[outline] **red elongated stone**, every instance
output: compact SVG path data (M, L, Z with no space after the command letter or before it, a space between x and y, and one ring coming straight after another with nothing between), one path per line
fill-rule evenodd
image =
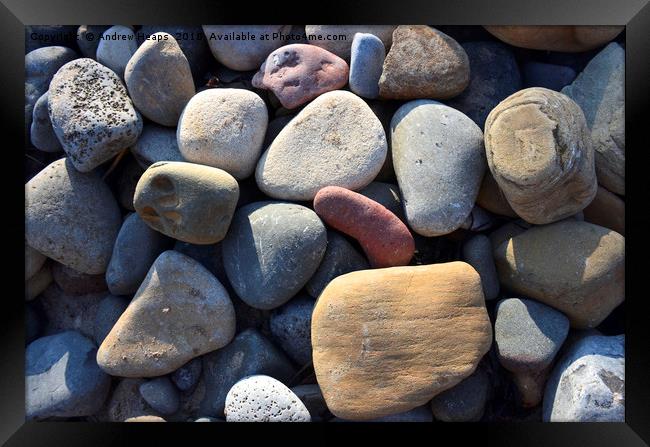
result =
M408 265L413 255L415 248L414 240L408 228L396 215L380 204L360 194L344 188L335 186L329 186L319 190L314 199L314 210L328 225L356 239L360 243L373 267L379 268Z

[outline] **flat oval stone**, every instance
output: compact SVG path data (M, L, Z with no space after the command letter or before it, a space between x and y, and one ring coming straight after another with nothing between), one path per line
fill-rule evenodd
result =
M590 131L595 153L595 163L598 182L612 192L624 195L625 190L625 51L618 43L610 43L591 60L584 69L572 83L562 89L562 93L570 97L579 105L583 112Z
M180 403L180 396L178 391L167 376L158 377L140 384L139 391L144 400L155 410L164 415L169 415L173 414L179 409Z
M431 408L436 420L447 422L472 422L479 421L483 416L486 404L490 396L490 381L485 369L479 366L471 375L453 387L437 395L431 402Z
M253 375L245 378L236 383L230 390L226 398L225 409L226 422L310 422L311 418L308 410L293 392L283 384L274 378L263 375Z
M227 292L215 277L196 261L175 251L170 250L162 253L154 263L130 304L101 345L97 354L98 363L102 369L112 375L124 377L151 377L163 375L174 371L193 358L228 345L235 333L235 318L234 309Z
M463 260L472 266L480 274L484 296L487 301L496 298L499 294L500 288L499 281L494 261L492 245L488 237L484 235L479 234L466 241L463 246Z
M390 48L393 40L393 33L396 27L395 25L305 25L305 32L308 38L308 42L313 45L323 48L328 51L333 53L347 61L351 58L351 47L356 33L366 33L375 35L381 40L386 49Z
M108 160L136 141L142 129L142 119L134 108L123 84L114 72L91 59L83 58L68 63L61 68L52 79L48 96L49 110L53 128L66 153L72 161L76 169L82 172L87 172Z
M45 419L51 417L73 417L88 416L98 411L108 396L111 378L100 369L94 359L97 348L92 341L75 331L67 331L58 334L37 339L27 346L25 356L25 401L26 419Z
M134 105L145 117L159 124L167 126L176 126L183 109L195 92L194 84L189 64L179 45L173 37L166 33L155 33L140 46L128 62L124 74L125 82Z
M124 79L125 69L129 61L138 48L137 40L133 31L130 27L119 25L115 25L104 32L97 48L96 54L96 58L99 63L109 68L121 78L119 79Z
M227 275L238 296L250 306L260 309L272 309L285 303L303 287L319 266L325 251L327 243L325 226L313 211L301 205L279 202L255 202L239 209L235 215L229 232L223 243L223 257Z
M96 173L83 174L77 171L70 160L66 158L52 162L25 185L25 237L28 244L46 256L83 273L92 274L104 273L110 259L112 248L121 224L120 210L109 188Z
M612 40L623 30L623 26L566 26L562 25L554 26L533 26L529 25L523 26L519 25L495 26L484 26L490 33L499 39L511 45L529 49L564 52L581 52L590 50L600 46Z
M236 180L225 171L212 167L182 162L157 162L147 169L138 181L134 197L134 207L144 222L152 228L170 237L186 242L200 244L210 244L218 242L224 238L231 222L239 196L239 188Z
M47 152L58 152L63 149L53 129L49 115L48 102L48 95L46 91L34 104L33 113L33 118L30 131L30 139L32 144L38 149Z
M312 316L312 339L314 367L317 379L329 408L336 417L354 420L367 420L409 410L422 405L441 392L452 387L471 374L491 345L492 329L485 306L478 273L466 263L453 262L413 267L398 267L353 272L334 279L320 295Z
M120 317L124 312L128 306L130 298L111 295L106 295L99 303L96 311L93 332L94 339L99 347Z
M399 25L393 34L393 42L384 62L383 70L379 83L380 96L385 99L394 99L407 100L420 98L443 99L451 98L461 93L469 85L470 75L470 67L468 57L464 50L454 39L435 29L425 25Z
M337 277L350 272L360 270L365 270L370 268L367 259L354 248L346 238L336 231L327 230L327 247L322 260L318 268L305 287L306 290L312 297L317 298L331 280Z
M391 142L394 168L402 196L407 222L413 230L423 236L438 236L450 233L460 227L472 211L486 167L482 132L474 122L459 111L432 100L416 100L404 104L395 114L391 122Z
M379 79L381 77L386 50L381 40L376 35L365 33L356 33L352 42L349 80L350 90L362 97L371 99L379 97Z
M565 220L550 225L534 227L501 243L494 251L497 270L502 285L515 292L542 302L564 313L570 319L572 328L593 328L602 322L624 299L624 280L625 238L616 232L586 222Z
M261 374L270 376L286 384L295 375L295 370L286 355L255 329L247 329L238 334L229 345L219 350L209 353L203 357L203 368L206 387L206 393L200 408L201 414L217 417L223 416L226 398L229 391L239 380L251 375Z
M213 56L220 62L227 67L234 70L243 71L258 69L269 53L284 44L284 38L291 30L291 25L203 25L203 29ZM270 35L268 39L261 37L266 34Z
M355 190L365 187L377 176L385 160L387 151L386 135L380 121L362 99L352 93L344 91L336 91L323 94L310 103L292 120L285 126L259 160L256 171L256 180L259 187L264 193L272 197L285 200L312 200L322 187L333 185Z
M625 341L623 335L613 336L590 335L576 342L556 365L547 383L543 406L543 422L625 422Z
M311 317L314 306L314 300L305 294L294 298L282 306L273 310L270 317L269 324L270 331L274 340L276 340L285 353L299 365L305 365L311 363L312 357L312 348L310 336L311 328Z
M146 276L151 266L156 259L169 245L169 241L160 233L154 230L143 221L137 213L131 213L125 219L115 242L112 255L106 273L106 283L110 292L115 295L130 295L135 293Z
M216 167L226 171L238 179L249 177L252 173L259 158L268 122L268 113L263 100L255 93L242 89L219 88L204 90L193 97L186 106L180 118L177 131L177 138L179 150L186 161Z
M490 112L485 125L485 149L490 170L513 210L522 218L533 224L545 224L561 220L582 210L592 201L596 193L597 185L594 163L594 151L584 116L579 106L566 95L543 88L528 88L520 91L508 97Z
M382 205L358 193L340 187L330 186L322 189L318 192L314 200L314 210L327 224L336 229L357 239L364 250L373 268L380 268L407 265L413 256L415 248L415 243L409 230L401 220Z
M138 163L143 169L146 169L156 162L163 161L185 161L179 150L176 134L176 129L166 127L151 123L147 123L143 125L142 132L137 140L131 147L131 152Z
M347 63L337 56L321 48L306 44L291 44L279 48L271 53L253 78L252 82L254 87L268 89L272 91L285 109L292 109L304 104L326 92L339 89L347 84L349 69Z

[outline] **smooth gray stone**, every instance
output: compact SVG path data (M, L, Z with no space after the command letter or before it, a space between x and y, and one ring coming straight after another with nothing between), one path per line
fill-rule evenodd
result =
M155 410L165 415L169 415L174 413L178 410L180 403L180 397L178 391L167 376L162 376L142 383L139 387L139 391L144 400Z
M431 406L434 417L438 420L449 422L468 422L477 421L481 419L483 415L486 403L489 397L490 387L490 382L486 372L483 368L479 366L474 373L455 386L443 392L435 397L431 402Z
M529 61L524 64L523 68L524 88L537 87L542 87L557 91L561 91L562 88L574 81L577 75L574 69L568 66L551 64L535 61Z
M463 259L475 269L479 273L483 290L484 297L487 301L496 298L499 294L500 286L493 255L490 239L486 235L479 234L466 241L463 246Z
M51 163L25 185L25 237L29 245L46 256L80 272L90 274L99 274L105 272L109 262L113 246L121 224L121 212L110 190L97 173L81 173L76 170L70 160L66 158Z
M128 306L131 298L108 295L99 302L95 316L94 329L93 333L95 342L100 346L119 318L124 312Z
M546 386L543 405L543 420L553 422L625 422L625 341L623 335L615 336L590 335L579 339L566 353L555 366Z
M109 291L115 295L132 295L137 291L153 263L159 255L169 247L170 241L162 234L149 227L140 217L137 213L131 213L125 219L119 232L113 248L113 252L106 273L106 281Z
M61 289L65 293L69 295L84 295L94 293L104 292L108 290L105 280L105 274L90 275L83 273L57 262L52 262L52 274L54 281Z
M99 43L97 48L96 55L97 62L109 68L123 80L125 69L129 61L136 51L138 47L137 41L134 32L130 27L119 25L115 25L106 30L102 35L102 39ZM117 39L112 39L111 36L117 36Z
M399 108L391 122L391 136L393 163L407 220L411 229L425 237L439 236L453 232L464 223L474 206L487 164L481 130L471 119L459 111L433 100L416 100L408 102Z
M207 354L203 358L203 375L206 386L206 393L201 405L201 414L214 417L222 417L224 413L225 400L228 392L236 382L247 376L258 374L268 375L286 384L292 378L295 373L294 367L284 353L256 330L248 329L237 335L230 344L223 348Z
M83 56L92 59L96 59L97 48L100 42L100 36L111 26L103 25L81 25L77 30L77 43Z
M44 419L50 417L68 417L87 416L99 411L108 395L110 384L110 377L99 368L95 360L97 348L92 341L75 331L67 331L55 335L37 339L27 346L25 364L25 397L26 419Z
M53 129L49 115L48 102L48 93L46 92L38 99L33 109L33 118L30 131L30 139L33 145L38 149L47 152L58 152L63 149Z
M318 268L306 285L306 290L312 297L317 298L331 280L339 276L354 271L369 269L369 264L365 256L358 252L346 238L339 233L333 230L327 230L327 248L320 264Z
M351 90L358 95L365 98L373 99L379 97L379 82L382 72L384 59L386 54L386 50L382 41L377 36L367 33L355 33L351 48L351 55L349 75L349 85Z
M325 226L313 211L303 206L285 202L268 201L252 203L241 208L236 212L227 235L223 242L223 256L226 272L231 284L240 298L250 306L260 309L272 309L285 303L303 287L319 266L327 247L327 239Z
M50 46L36 49L26 54L25 59L25 135L29 137L33 116L33 108L39 98L48 91L51 80L59 69L67 63L77 58L77 54L72 49L61 46Z
M40 296L37 301L43 311L47 323L45 329L45 335L51 335L62 331L73 330L79 332L85 336L94 339L95 323L100 303L108 294L104 292L81 295L71 295L64 292L55 284L51 284Z
M200 378L202 370L202 359L199 357L193 359L175 371L170 376L171 380L180 391L187 391L193 388L198 382Z
M226 397L225 412L227 422L311 422L311 417L306 407L289 388L274 378L264 375L254 375L241 380L233 386Z
M406 222L399 190L398 186L392 184L379 182L376 181L369 184L370 185L357 192L381 204L398 217L402 221Z
M137 161L142 168L146 169L156 162L163 161L185 161L179 150L176 135L176 129L163 126L149 122L144 125L141 133L138 139L131 147L131 151Z
M539 373L550 365L566 339L569 329L569 320L564 314L544 304L528 299L509 298L498 302L496 309L495 334L496 351L500 362L506 369L515 372L526 372Z
M311 317L315 302L312 298L306 295L302 295L294 298L279 308L273 310L270 319L270 330L273 338L289 357L299 365L306 365L312 361L311 328Z

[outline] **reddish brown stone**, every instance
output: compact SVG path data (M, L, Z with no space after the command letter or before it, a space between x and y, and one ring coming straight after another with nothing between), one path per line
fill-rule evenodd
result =
M320 189L314 200L314 210L328 225L357 239L367 255L372 267L387 267L408 265L413 255L415 248L414 240L408 228L397 216L380 204L360 194L341 187L330 186Z
M252 80L253 86L272 90L285 109L293 109L315 98L323 93L342 88L348 81L349 68L346 62L338 56L314 45L302 44L290 44L282 47L274 51L269 55Z

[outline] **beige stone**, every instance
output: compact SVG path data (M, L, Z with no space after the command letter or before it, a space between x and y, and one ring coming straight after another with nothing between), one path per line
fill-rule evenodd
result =
M594 198L597 188L593 147L583 112L575 102L565 95L548 89L536 87L522 90L508 97L489 113L485 126L485 145L488 164L491 172L513 210L522 218L533 224L544 224L557 221L577 213L586 207Z
M312 316L313 361L318 383L329 408L336 417L353 420L367 420L410 410L424 404L437 394L454 386L473 372L482 356L488 351L492 340L492 329L485 306L479 274L464 261L433 265L397 267L353 272L334 279L320 295Z
M597 193L594 199L583 211L585 221L611 229L625 236L625 202L616 195L610 192L604 188L599 186Z
M482 181L476 201L476 205L478 205L482 208L496 214L509 217L519 217L517 215L508 202L496 181L489 170L486 171Z
M501 284L512 291L542 302L564 313L570 320L572 327L581 329L597 327L624 299L625 238L614 231L582 221L566 220L549 225L534 227L504 242L495 249L495 260Z
M510 25L506 26L484 26L490 33L501 40L511 45L530 49L567 52L580 52L593 49L608 42L613 39L623 30L623 26L515 26Z

